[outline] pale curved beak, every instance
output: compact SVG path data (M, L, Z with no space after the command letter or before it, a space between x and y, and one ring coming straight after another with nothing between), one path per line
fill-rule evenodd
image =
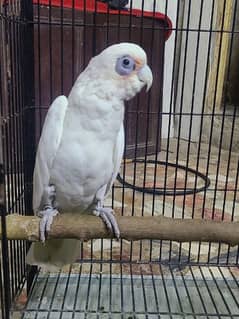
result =
M146 91L147 91L151 88L153 80L153 77L152 72L148 65L146 65L140 69L138 73L138 77L141 82L144 82L147 87L146 86Z

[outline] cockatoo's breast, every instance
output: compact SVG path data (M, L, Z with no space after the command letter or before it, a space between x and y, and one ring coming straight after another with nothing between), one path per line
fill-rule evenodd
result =
M97 109L88 104L89 109L76 107L70 105L66 115L62 137L50 174L50 182L56 186L56 199L60 210L85 210L91 205L98 190L104 185L109 183L112 177L114 167L113 160L113 155L117 137L123 118L123 106L114 109L106 105L99 106L99 99Z
M56 198L60 209L72 209L76 208L81 209L85 209L94 201L94 197L98 189L109 182L113 171L113 164L112 160L113 154L113 145L109 143L103 143L96 140L98 147L93 143L88 143L87 146L75 140L69 143L66 139L61 145L58 152L51 171L50 183L56 185Z

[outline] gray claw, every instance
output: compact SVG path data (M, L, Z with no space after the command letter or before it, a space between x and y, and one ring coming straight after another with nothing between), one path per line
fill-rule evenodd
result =
M53 221L53 217L57 215L59 213L56 209L52 208L45 208L47 209L38 212L38 216L41 217L40 226L40 240L44 243L46 239L45 233L50 231L51 225Z
M121 238L120 237L120 232L117 221L114 215L113 216L113 211L111 208L101 207L96 207L94 213L97 216L101 218L106 225L107 229L112 233L114 234L117 239Z

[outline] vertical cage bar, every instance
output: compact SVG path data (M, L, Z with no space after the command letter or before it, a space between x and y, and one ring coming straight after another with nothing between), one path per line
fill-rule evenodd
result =
M4 300L4 305L2 305L3 309L3 315L4 319L9 319L10 317L11 294L10 291L10 279L9 260L8 245L8 241L6 235L6 216L5 195L5 176L4 171L3 164L0 164L0 212L1 220L2 236L1 245L2 243L1 251L2 255L3 281L3 290L2 288L4 295L3 302Z
M8 4L4 1L1 5L1 16L0 21L1 25L0 42L1 40L0 47L0 116L2 120L0 124L0 209L2 236L1 245L0 268L0 294L1 292L0 303L1 311L3 319L10 319L11 293L10 273L9 260L9 243L6 237L6 216L7 212L6 203L6 184L4 167L3 163L7 160L6 159L3 152L5 148L6 139L5 135L7 123L2 119L6 118L7 86L5 80L6 80L7 58L6 53L6 49L8 37L8 27L6 19L8 11Z
M23 157L24 165L23 163L24 179L24 202L26 214L32 214L32 182L34 166L36 137L35 136L35 108L34 110L35 103L34 70L34 35L33 12L33 4L31 0L23 0L21 10L21 18L25 23L22 29L22 54L21 59L23 70L22 80L23 82ZM27 285L28 291L36 273L36 267L29 267L28 271Z
M23 45L22 59L23 71L23 82L24 106L23 104L24 112L24 134L23 138L25 143L24 144L24 172L25 196L25 208L28 214L32 212L32 179L34 166L35 150L35 116L34 107L35 103L34 84L34 60L33 29L33 6L31 0L23 0L24 5L21 11L21 17L25 24L22 37Z
M225 18L225 16L226 0L224 0L223 4L222 25L221 23L220 33L219 50L219 54L217 60L217 66L215 84L214 89L213 100L212 115L212 119L210 129L209 145L208 156L207 171L207 175L209 172L210 160L212 151L213 137L213 130L215 122L216 104L217 91L218 87L219 77L219 69L221 56L222 48L223 33L223 29ZM217 194L218 177L219 173L220 163L220 152L219 150L218 159L218 160L216 172L216 182L214 188L213 206L212 215L212 219L214 219L215 215L215 202ZM210 242L209 244L208 259L208 263L210 260L211 254L211 250L212 246ZM218 246L218 256L220 252L220 246Z

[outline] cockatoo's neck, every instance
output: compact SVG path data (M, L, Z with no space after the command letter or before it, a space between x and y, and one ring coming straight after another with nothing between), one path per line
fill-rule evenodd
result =
M95 134L97 138L106 139L111 138L115 139L123 122L124 116L124 102L116 95L104 92L105 88L104 85L100 85L100 82L88 83L87 87L80 81L75 84L68 98L68 109L65 120L66 127L72 126L75 132L89 132L89 134Z
M103 135L107 132L111 132L111 135L118 134L120 128L123 122L124 116L124 101L130 99L136 95L139 91L143 84L139 81L137 76L133 76L126 79L106 70L101 72L97 71L92 62L77 79L68 97L68 111L67 120L69 125L74 122L74 127L91 132L97 132L98 135Z
M124 112L124 99L122 99L122 91L123 89L119 87L117 91L112 84L112 81L102 81L98 80L94 81L87 81L87 85L82 79L78 79L72 89L69 95L68 100L69 104L69 108L75 108L81 113L87 114L91 117L95 111L98 115L104 116L108 114L115 113L119 114Z

